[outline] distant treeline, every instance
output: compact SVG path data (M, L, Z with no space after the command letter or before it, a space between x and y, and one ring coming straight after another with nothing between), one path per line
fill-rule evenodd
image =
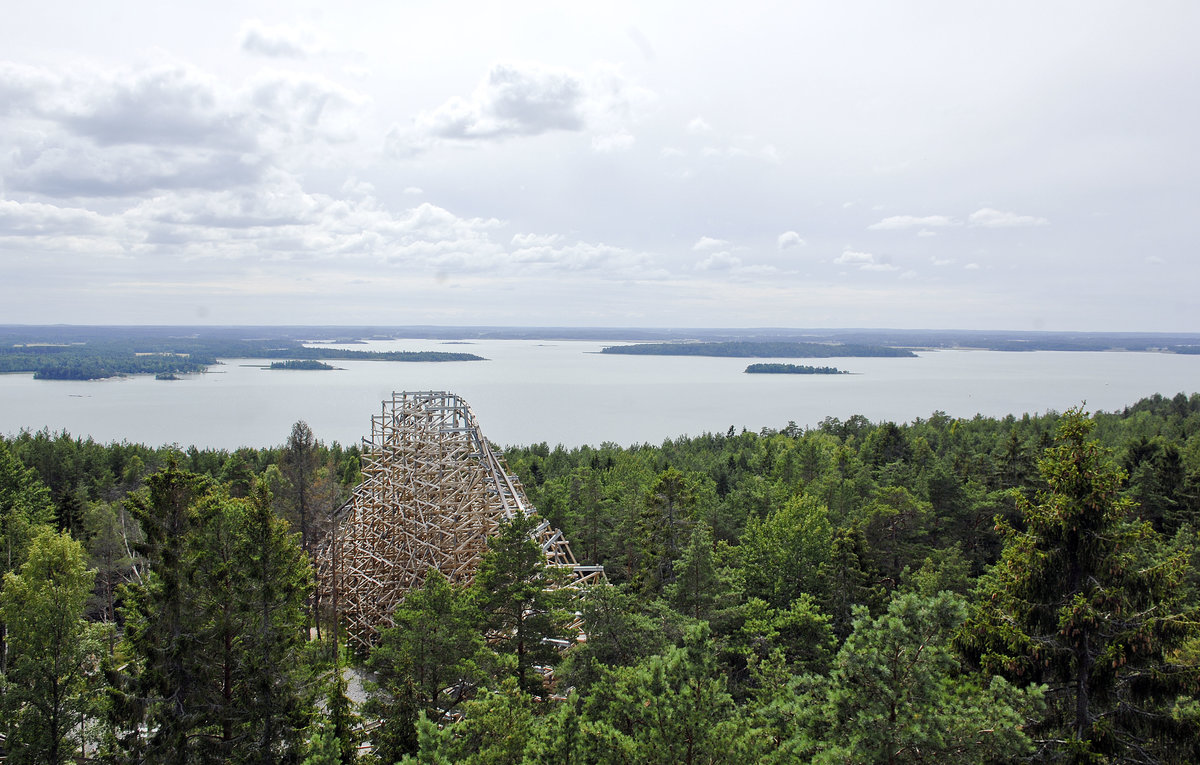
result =
M811 375L827 375L850 374L834 367L824 366L820 367L778 363L757 363L747 366L744 373L753 374L788 374Z
M175 374L201 372L221 358L240 358L310 360L361 360L418 362L473 361L485 359L474 354L433 351L399 351L375 352L304 346L302 340L284 336L245 338L230 336L225 332L171 336L160 329L149 328L143 333L113 329L113 334L89 333L78 339L66 331L51 344L42 333L31 332L24 336L13 329L0 333L0 373L33 372L35 379L87 380L134 374Z
M307 360L291 360L272 362L268 368L272 370L304 370L308 371L325 370L336 370L337 368L324 362L305 359Z
M614 354L692 356L755 358L818 358L841 357L916 357L911 350L874 345L791 342L701 342L697 343L652 343L604 347L601 353Z

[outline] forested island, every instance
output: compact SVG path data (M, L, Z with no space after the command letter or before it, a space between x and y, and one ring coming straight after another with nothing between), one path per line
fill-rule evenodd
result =
M801 342L684 342L680 343L649 343L604 347L600 352L608 354L727 357L750 358L814 358L847 357L915 357L915 353L907 349L873 345L809 343Z
M394 351L378 352L307 346L304 340L284 331L249 334L246 328L141 328L137 327L9 328L0 331L0 373L32 372L35 379L86 380L138 374L178 374L203 372L223 358L278 359L282 357L298 361L344 360L431 362L485 361L475 354L438 351Z
M272 362L267 369L274 370L306 370L310 371L337 370L338 368L324 362L310 359L304 360L294 360L289 360Z
M821 366L821 367L780 363L757 363L746 366L745 373L751 374L788 374L811 375L837 375L850 373L834 367Z
M505 458L542 517L564 531L579 561L604 564L611 584L578 595L543 589L549 573L521 518L493 537L474 586L454 585L435 573L399 607L376 649L357 655L340 644L329 603L313 600L312 556L344 500L361 479L359 447L323 443L301 422L281 446L231 451L109 443L41 430L0 438L1 633L0 754L12 762L216 760L336 762L749 763L910 761L953 762L1196 762L1200 752L1200 394L1147 398L1117 412L953 418L938 411L910 423L828 418L815 427L702 434L653 445L509 448ZM347 695L346 666L373 673L365 704ZM579 643L566 625L575 611L583 614L588 640Z

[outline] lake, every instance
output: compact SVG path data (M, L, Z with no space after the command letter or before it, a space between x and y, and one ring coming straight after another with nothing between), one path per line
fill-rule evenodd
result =
M917 358L745 359L598 354L605 342L489 340L460 344L434 340L403 340L344 346L356 350L438 350L476 353L490 361L437 363L330 361L342 371L267 371L267 360L226 359L206 373L163 382L147 376L83 382L33 380L31 374L0 375L0 434L45 427L99 440L228 448L282 445L296 420L306 420L320 439L350 444L369 434L371 417L393 390L447 390L463 396L471 405L487 438L502 446L546 441L552 445L661 443L666 438L737 429L783 428L790 421L814 427L825 418L861 414L872 420L912 421L940 410L956 418L1061 411L1085 401L1089 409L1115 410L1158 392L1167 396L1200 390L1200 355L1137 353L942 351L919 353ZM763 360L838 367L854 375L747 375L744 367Z

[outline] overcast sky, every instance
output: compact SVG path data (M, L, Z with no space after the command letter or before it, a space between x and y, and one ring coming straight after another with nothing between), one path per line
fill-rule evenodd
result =
M1200 2L669 2L291 3L39 2L8 3L0 29L0 323L421 324L846 327L1200 331L1200 43Z

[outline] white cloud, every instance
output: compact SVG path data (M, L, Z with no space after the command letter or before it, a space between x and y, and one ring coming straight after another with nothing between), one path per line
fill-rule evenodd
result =
M692 247L693 251L710 251L724 248L728 246L729 242L725 240L706 236L702 236Z
M436 108L416 115L413 130L394 128L391 137L394 150L402 154L426 149L436 140L476 141L539 135L554 131L578 132L586 130L597 131L592 147L603 152L628 148L634 140L626 125L636 120L637 112L655 98L652 93L629 82L616 68L597 64L585 73L532 62L494 64L486 76L469 97L452 97Z
M878 257L872 253L852 250L847 248L832 262L836 264L853 266L860 271L872 271L887 272L899 270L897 266L890 263L887 258Z
M1153 265L1164 265L1167 261L1162 257L1155 255L1153 255L1146 257L1146 262Z
M862 252L845 249L833 262L837 264L848 265L857 265L870 264L875 262L875 257L872 253Z
M555 234L516 234L512 237L511 244L519 248L540 247L547 247L555 245L561 242L562 236Z
M884 230L903 229L917 227L941 227L959 225L952 217L942 215L922 216L900 215L887 217L867 227L872 230Z
M687 132L695 135L713 133L713 128L701 117L697 116L688 123L686 127Z
M228 91L221 88L211 76L193 67L170 65L133 72L119 72L107 76L91 77L89 81L61 81L55 99L43 113L75 135L90 139L101 147L126 145L179 146L199 146L251 152L256 147L255 130L246 113L236 107Z
M403 193L406 195L415 196L420 196L424 194L424 190L420 187L414 186L408 186L403 189Z
M930 262L935 266L944 266L953 264L956 261L952 258L941 259L935 256L930 256Z
M977 270L982 267L977 263L972 262L965 265L963 270Z
M777 239L777 246L779 250L784 250L804 246L807 242L795 231L790 230L779 235Z
M260 75L251 82L248 90L250 102L255 110L256 121L259 125L295 140L319 140L341 142L352 140L356 136L360 119L360 110L369 100L366 96L321 76L304 75L291 72L272 72Z
M711 254L704 260L697 264L696 269L703 271L725 271L737 268L742 264L742 259L725 251L719 251Z
M1042 217L1031 216L1002 211L991 208L983 208L971 214L968 219L971 226L994 228L1040 226L1048 224L1048 220Z
M240 44L243 51L274 58L305 58L320 51L322 47L315 32L310 28L284 25L268 26L255 18L243 23L240 32Z

